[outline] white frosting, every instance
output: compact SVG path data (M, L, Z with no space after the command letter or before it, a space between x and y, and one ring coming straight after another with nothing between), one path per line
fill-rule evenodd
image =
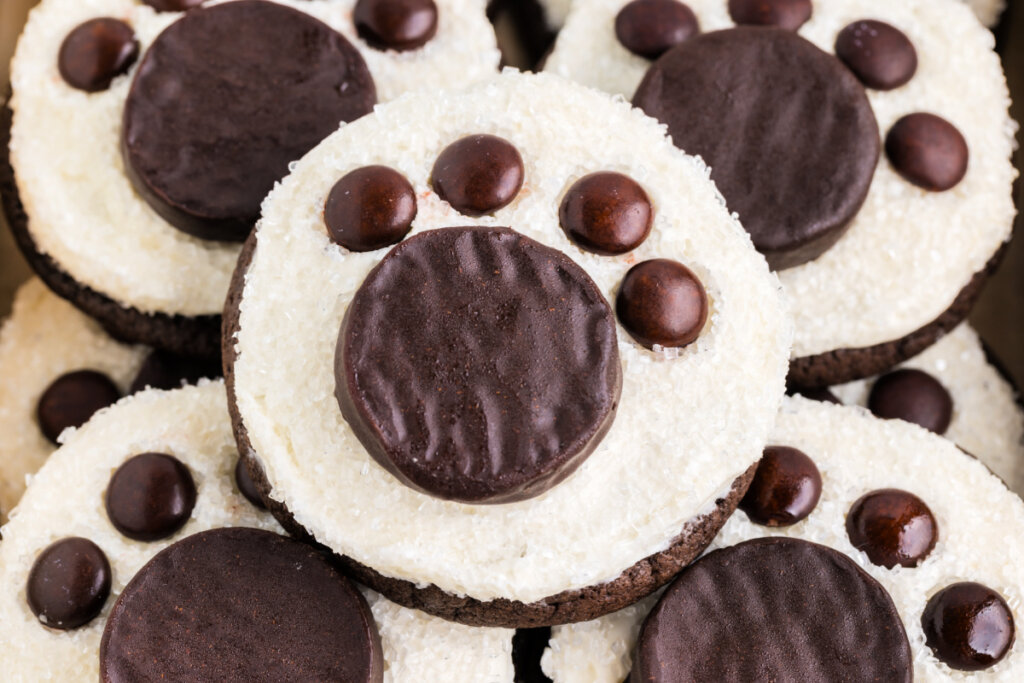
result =
M988 361L978 335L965 323L921 354L899 366L925 371L940 381L950 393L953 400L953 414L949 428L944 435L969 453L977 457L1019 494L1024 494L1024 412L1018 402L1015 390ZM866 406L874 378L833 387L831 391L846 404Z
M195 315L220 313L240 245L209 242L186 235L160 218L136 192L126 176L120 150L120 131L123 107L135 69L116 80L106 92L90 94L73 89L58 75L57 56L62 41L73 28L87 20L108 15L132 24L143 50L181 13L158 13L138 0L44 0L30 15L12 63L14 121L10 156L18 177L19 193L30 218L29 230L40 251L51 256L71 277L119 302L142 311ZM316 17L344 35L362 54L373 77L381 103L409 90L461 85L492 77L500 60L493 32L485 17L484 0L437 0L440 15L437 36L421 49L403 54L370 49L356 34L350 15L356 0L274 0Z
M233 474L237 456L227 413L224 383L203 381L200 385L169 392L150 390L118 402L72 434L41 470L4 527L0 555L0 667L5 681L40 681L99 680L99 645L107 615L126 584L152 556L180 538L209 529L230 526L254 527L282 533L272 516L253 507L237 490ZM364 589L380 633L386 662L385 683L418 683L425 680L491 683L512 683L511 629L471 629L398 606ZM150 451L170 453L187 465L196 483L197 498L191 519L172 538L151 543L134 542L117 532L106 517L103 494L113 471L132 455ZM51 543L67 536L88 537L104 551L112 568L112 591L100 616L81 628L70 631L51 630L41 625L28 606L25 594L26 578L37 555Z
M798 398L786 399L771 441L801 449L814 460L822 475L823 485L821 500L808 518L786 529L773 529L752 524L742 512L736 512L713 543L712 549L767 535L785 535L824 544L845 553L886 588L901 615L912 648L915 681L980 680L1018 682L1024 677L1024 645L1019 638L1004 660L990 669L975 673L954 671L938 661L925 643L920 616L929 598L947 585L960 581L977 581L999 592L1010 606L1018 630L1024 622L1024 503L976 460L965 455L950 442L907 422L878 420L861 408L836 406ZM884 487L908 490L923 499L938 520L938 542L929 556L917 567L888 569L871 564L866 555L852 546L845 531L845 517L852 504L864 494ZM605 660L609 651L631 653L646 609L642 608L604 617L588 624L553 628L551 646L542 659L544 670L557 683L619 683L631 664L628 655L616 659L608 670L596 670L581 678L588 662Z
M1006 4L1005 0L963 0L970 7L981 22L986 26L993 27L997 24Z
M920 65L908 85L890 92L866 90L883 136L901 116L920 111L934 112L956 125L968 142L970 157L966 178L949 192L929 193L906 182L893 170L883 151L867 199L844 237L815 261L778 273L792 303L795 320L794 358L839 349L865 347L901 338L936 319L1009 236L1015 212L1010 189L1016 173L1010 163L1016 126L1008 115L1009 96L991 33L978 25L965 6L953 0L815 0L812 18L798 32L824 50L832 53L837 35L848 23L868 17L884 21L902 30L915 45ZM614 17L627 0L588 0L576 3L544 69L631 99L650 63L628 52L615 38ZM731 27L726 0L687 0L705 32Z
M25 283L17 292L11 316L0 329L0 467L0 521L15 506L24 491L27 478L38 470L56 447L42 434L37 423L36 410L40 396L53 381L67 372L86 369L96 370L110 377L122 392L127 392L146 354L145 347L124 345L113 340L98 324L52 293L36 278Z
M790 333L776 280L708 181L706 167L671 146L660 127L623 102L548 75L509 73L467 93L408 95L339 131L307 156L267 200L242 303L235 370L237 404L273 493L320 542L384 574L483 600L503 597L532 602L559 592L611 580L639 560L667 548L690 518L710 510L716 497L759 456L782 391ZM321 210L332 185L345 173L367 164L385 164L400 170L413 185L420 203L413 231L471 224L509 226L574 258L611 302L624 274L633 263L655 257L675 258L692 268L707 288L712 314L700 339L673 359L642 349L619 327L618 335L624 382L617 416L609 434L575 474L538 498L513 504L476 506L438 500L403 486L367 454L340 413L334 394L334 352L341 321L355 291L386 250L354 255L328 241ZM569 242L557 223L561 196L575 180L598 169L628 173L646 189L656 209L652 234L634 253L614 258L585 253ZM431 192L427 179L435 159L449 143L472 133L491 133L512 141L525 161L525 185L516 200L493 216L473 219L458 214Z
M574 0L538 0L544 10L546 22L551 29L561 29L565 23L566 19Z

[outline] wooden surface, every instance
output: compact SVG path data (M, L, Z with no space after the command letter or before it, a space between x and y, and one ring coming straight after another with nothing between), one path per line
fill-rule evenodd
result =
M1018 381L1018 386L1024 386L1024 225L1024 221L1018 216L1017 235L1002 266L987 288L972 317L972 321L997 355ZM1011 0L1011 7L999 31L1002 54L1010 87L1018 102L1013 108L1014 118L1024 122L1024 0ZM0 232L0 317L7 314L14 289L29 274L4 225ZM35 0L0 0L0 83L6 83L8 60L25 15ZM1023 167L1024 156L1018 153L1018 169ZM1018 206L1023 204L1018 196Z

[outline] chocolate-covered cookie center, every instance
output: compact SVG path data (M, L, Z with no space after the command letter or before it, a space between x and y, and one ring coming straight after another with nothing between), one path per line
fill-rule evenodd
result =
M111 610L100 645L100 679L106 682L134 680L345 681L355 683L382 683L383 659L378 631L366 602L357 589L310 546L279 535L255 529L217 529L189 536L159 553L132 578Z
M680 681L911 681L913 672L911 652L906 633L893 601L883 587L845 555L826 547L793 538L760 538L710 553L682 572L644 622L636 650L630 683L666 683Z
M634 98L634 104L667 125L677 147L700 156L710 165L712 178L774 270L790 268L817 258L839 239L865 201L879 156L880 138L877 123L862 85L841 62L790 31L777 28L743 27L693 37L666 53L649 69Z
M211 240L242 240L248 234L258 216L261 202L276 182L287 174L289 163L300 158L345 121L352 121L371 111L376 101L374 82L360 54L341 34L301 11L262 0L241 0L190 11L157 36L140 64L125 105L122 146L127 171L138 193L168 222L187 233Z
M436 497L470 503L502 503L534 497L566 478L591 453L611 425L622 385L614 316L607 301L585 272L565 255L506 228L465 227L426 231L397 245L368 276L351 303L342 326L336 357L336 392L342 412L371 456L407 485Z

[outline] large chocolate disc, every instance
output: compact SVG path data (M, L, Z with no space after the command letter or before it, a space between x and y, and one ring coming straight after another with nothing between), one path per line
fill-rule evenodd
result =
M311 547L280 535L252 528L217 529L190 536L160 552L134 576L113 607L101 640L100 663L102 681L344 681L354 683L382 683L383 657L377 628L365 600L355 587Z
M189 11L156 38L140 64L125 106L122 146L128 173L137 191L164 218L182 231L210 240L244 240L259 215L260 204L276 182L287 174L289 162L297 160L340 125L369 113L376 101L375 85L361 55L340 33L301 11L262 0L242 0Z
M774 537L753 540L710 553L685 570L668 589L644 623L637 646L630 683L664 683L686 681L911 681L913 672L910 646L898 612L886 590L845 555L826 547L796 539Z
M842 63L792 32L778 28L743 27L696 36L667 52L649 69L634 98L635 105L666 124L676 145L690 154L700 155L712 169L711 176L774 270L789 268L816 259L839 239L860 208L868 192L881 149L877 121L861 84Z
M407 485L443 499L477 503L511 502L538 495L564 479L592 452L611 424L622 385L613 312L599 290L583 270L563 254L506 228L469 227L434 230L417 235L396 246L368 276L350 305L341 329L336 357L337 396L344 415L372 457Z

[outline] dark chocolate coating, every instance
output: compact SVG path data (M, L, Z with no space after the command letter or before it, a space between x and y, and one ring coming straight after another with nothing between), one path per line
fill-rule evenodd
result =
M398 172L386 166L375 165L360 168L350 172L337 181L328 196L324 210L324 219L329 234L334 242L354 252L371 251L395 244L403 239L409 231L417 213L417 204L415 192L406 178Z
M838 35L835 48L837 57L844 62L867 87L879 90L890 90L900 87L910 81L917 69L917 54L912 42L904 33L892 25L877 20L863 20L849 24Z
M310 546L270 532L243 528L214 529L190 536L161 551L132 578L113 607L104 630L99 652L101 681L110 682L148 680L341 681L348 683L382 683L383 659L378 632L367 603L357 589Z
M264 0L243 0L192 10L161 33L147 51L139 67L125 105L122 146L126 170L137 192L168 222L187 233L209 240L243 240L258 218L261 202L276 182L288 174L288 164L300 158L340 125L369 113L376 101L375 86L361 55L343 36L306 13Z
M795 31L810 19L813 9L811 0L729 0L728 7L730 17L739 25L775 26L790 31Z
M172 456L159 453L143 453L130 458L115 471L110 480L105 497L105 505L109 520L120 533L134 540L149 542L169 538L190 519L197 495L195 483L187 466Z
M99 372L92 370L80 370L67 373L54 380L41 395L37 405L36 416L41 431L48 440L55 444L60 434L68 427L79 427L84 424L99 410L113 404L121 398L120 391L110 378Z
M806 518L815 508L820 498L822 486L821 475L812 459L798 449L782 446L771 446L766 448L752 483L739 506L754 523L771 527L789 526Z
M697 339L706 323L708 312L707 296L703 286L695 274L682 264L669 259L654 259L634 265L625 275L616 300L616 313L621 324L636 341L647 348L657 345L674 348L684 347Z
M433 0L358 0L353 11L353 19L359 36L374 48L382 50L408 51L420 48L435 36L438 22L438 8Z
M989 668L1002 660L1010 650L1015 640L1015 626L1012 612L1000 594L984 585L973 582L960 582L943 588L930 599L923 612L921 620L927 643L937 658L955 670L977 671Z
M830 389L825 387L808 389L800 387L787 387L787 395L799 395L809 399L821 402L831 403L837 405L843 405L840 400Z
M616 37L625 48L634 54L649 59L656 59L672 47L699 33L699 21L689 6L678 0L634 0L621 9L616 17L615 26Z
M642 187L630 177L617 172L596 172L583 177L572 185L563 199L559 211L560 225L570 239L585 250L604 255L616 255L625 253L638 247L649 235L653 221L654 209L648 196Z
M890 569L897 565L905 567L915 567L931 553L938 539L938 526L936 518L926 504L914 494L899 489L881 489L864 495L852 505L846 519L847 534L852 545L866 553L872 563Z
M336 357L336 392L343 414L373 458L405 484L436 497L470 503L501 503L527 499L548 490L573 472L596 447L612 423L622 386L614 319L607 301L586 273L563 254L506 228L444 228L421 233L396 246L369 274L348 308L340 333Z
M880 151L878 125L862 85L838 60L792 32L776 28L743 27L699 35L670 50L651 67L634 96L634 104L667 125L675 144L688 153L700 155L711 167L711 176L773 269L782 270L816 259L841 237L867 197Z
M234 470L236 485L240 493L254 506L259 509L267 509L265 505L242 457L239 457Z
M99 615L109 595L111 584L111 568L103 551L90 540L78 537L70 537L56 541L41 552L29 572L26 588L26 595L30 610L48 627L61 630L71 630L86 624Z
M928 113L913 113L903 117L896 122L886 136L885 149L888 158L894 169L907 181L929 191L946 191L956 186L966 174L969 160L969 149L966 141L955 126L941 117Z
M159 12L180 12L189 10L203 3L206 0L141 0L147 5Z
M506 206L514 200L522 187L524 180L524 164L518 150L508 141L492 135L479 134L461 138L444 149L436 161L431 174L432 187L438 196L462 214L475 217L492 213Z
M184 356L164 351L154 350L148 354L130 387L129 393L133 394L148 388L167 390L180 388L184 384L196 384L201 378L214 379L221 377L220 359L207 359Z
M903 368L882 376L874 384L868 397L868 408L878 417L885 419L899 419L916 424L940 435L946 432L951 422L953 411L953 400L947 389L936 379L927 373L916 369Z
M126 73L138 58L139 44L131 26L120 20L111 18L98 18L87 21L73 29L64 40L58 54L58 68L62 77L70 86L90 93L104 91L109 87L113 79Z
M759 538L709 553L681 573L648 616L642 628L634 657L631 683L675 683L683 681L912 681L912 654L900 616L886 590L845 555L827 547L792 538Z

